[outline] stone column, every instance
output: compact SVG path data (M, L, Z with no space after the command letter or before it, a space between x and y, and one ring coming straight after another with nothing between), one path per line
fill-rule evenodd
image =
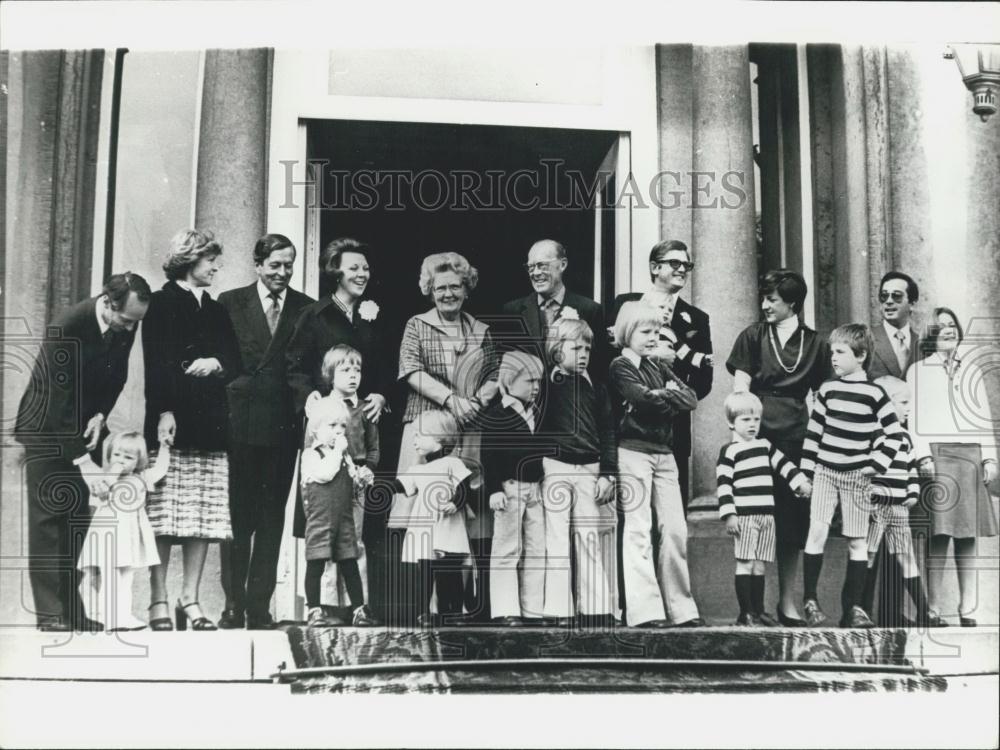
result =
M693 139L695 172L715 173L717 181L726 173L741 175L744 199L737 201L714 181L710 193L693 195L693 250L699 264L693 276L695 304L710 313L717 365L712 393L700 403L693 417L693 496L714 494L716 449L730 439L721 404L732 388L732 378L723 366L738 332L758 319L758 272L756 260L753 148L748 51L745 46L693 48ZM702 186L711 178L701 178Z
M693 168L693 130L694 82L692 77L693 46L685 44L658 45L656 51L659 136L659 168L661 175L658 187L660 206L660 240L677 239L691 246L692 235L691 188L690 174ZM644 265L650 248L637 248L635 262ZM690 297L690 288L682 296Z
M270 51L266 49L210 50L206 52L198 155L195 225L200 229L211 229L224 246L221 270L216 279L213 295L223 290L247 284L254 279L252 252L255 241L265 232L270 81Z

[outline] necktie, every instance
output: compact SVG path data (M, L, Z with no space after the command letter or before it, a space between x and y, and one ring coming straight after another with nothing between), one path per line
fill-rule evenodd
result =
M267 323L271 334L273 335L277 326L280 314L279 296L276 293L272 293L267 296L271 301L271 305L267 312Z
M102 335L102 340L105 348L110 348L114 337L114 331L109 327Z
M897 342L896 354L901 374L905 374L907 367L909 355L908 337L904 331L897 331L895 335Z
M547 335L547 330L554 322L559 309L559 305L557 301L553 299L547 299L541 306L546 330L545 332Z

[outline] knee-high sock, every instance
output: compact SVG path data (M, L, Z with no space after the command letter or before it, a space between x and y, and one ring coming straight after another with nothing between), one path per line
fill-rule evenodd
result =
M803 567L804 599L818 600L817 591L818 582L823 563L823 553L815 554L803 553Z
M875 590L879 569L881 567L880 563L877 559L874 565L867 568L865 582L863 590L861 607L871 616L874 611ZM880 599L884 602L884 596Z
M735 588L741 616L752 612L751 595L751 576L747 574L735 574Z
M758 615L764 612L765 606L764 604L766 580L764 575L757 575L751 574L750 578L751 594L751 611Z
M349 559L347 560L341 560L337 562L338 571L342 577L346 588L351 605L350 609L353 611L364 604L363 588L357 559Z
M320 594L321 580L325 567L326 560L308 560L307 564L304 584L307 606L311 608L320 606Z
M861 606L861 602L867 571L867 560L849 560L847 566L847 572L843 592L844 613L846 614L854 606Z

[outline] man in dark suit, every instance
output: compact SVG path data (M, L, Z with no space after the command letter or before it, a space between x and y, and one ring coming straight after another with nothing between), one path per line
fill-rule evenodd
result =
M25 446L25 465L28 502L29 570L38 628L45 631L102 630L104 625L86 617L79 593L79 574L76 567L82 537L86 534L90 518L89 494L104 494L109 489L101 468L95 461L107 430L105 423L127 380L129 359L137 324L146 314L151 293L147 281L134 273L111 275L98 297L84 300L64 312L50 324L33 369L31 380L20 402L14 432L16 439Z
M875 345L868 372L870 380L887 374L904 380L907 368L915 362L918 356L918 335L910 323L913 304L918 301L919 293L917 285L911 277L899 271L890 271L883 276L880 284L879 299L882 316L881 324L871 326Z
M568 290L563 283L563 276L568 264L566 249L559 243L550 239L543 239L533 244L529 251L526 268L534 291L525 297L513 300L505 304L502 310L504 319L498 327L497 343L501 350L518 349L534 355L547 364L545 349L546 330L553 322L564 315L574 315L587 322L592 330L594 338L588 373L595 382L607 382L610 353L602 306L593 300Z
M882 319L879 324L871 326L874 342L874 351L867 371L870 381L887 375L905 380L906 371L918 358L919 336L911 324L912 307L919 299L919 289L914 280L905 273L893 270L886 273L881 279L879 297ZM877 612L878 625L886 627L895 627L901 625L904 605L902 571L887 552L884 541L877 552L876 563L877 576L869 578L865 593L866 611ZM876 577L880 584L879 606L874 607Z
M643 299L664 310L665 320L677 341L671 341L666 332L660 336L665 340L661 352L668 364L683 382L694 390L699 400L703 399L710 393L713 382L711 333L708 315L679 296L694 266L686 244L677 240L667 240L656 244L650 251L649 266L653 289L646 293L629 293L616 296L608 322L611 326L624 302ZM692 445L690 412L684 411L673 417L673 448L685 512L689 502L689 463Z
M252 252L258 280L248 286L224 292L218 299L228 312L238 339L241 357L241 373L228 384L229 430L230 509L233 532L233 542L223 545L222 581L227 604L218 624L221 628L273 629L275 624L270 612L286 506L293 476L298 434L292 394L286 375L286 349L300 311L315 300L288 287L297 251L286 236L268 233L258 240Z

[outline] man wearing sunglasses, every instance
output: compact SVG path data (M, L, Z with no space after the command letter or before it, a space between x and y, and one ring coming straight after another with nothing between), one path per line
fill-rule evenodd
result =
M872 325L875 346L868 372L870 381L887 374L905 380L906 369L917 360L919 336L910 324L912 305L917 302L919 295L917 284L907 274L897 271L890 271L883 276L880 285L879 300L882 317L881 325Z
M685 384L694 389L699 400L705 398L711 390L713 381L711 335L708 315L679 296L694 268L687 246L679 240L665 240L654 245L649 254L649 266L653 289L644 293L630 293L619 295L614 301L608 321L609 326L613 324L618 312L625 301L643 300L664 311L664 322L668 327L661 331L661 352L668 364ZM691 453L691 423L690 412L681 412L673 418L673 451L677 465L683 505L686 513L689 500L689 461Z

